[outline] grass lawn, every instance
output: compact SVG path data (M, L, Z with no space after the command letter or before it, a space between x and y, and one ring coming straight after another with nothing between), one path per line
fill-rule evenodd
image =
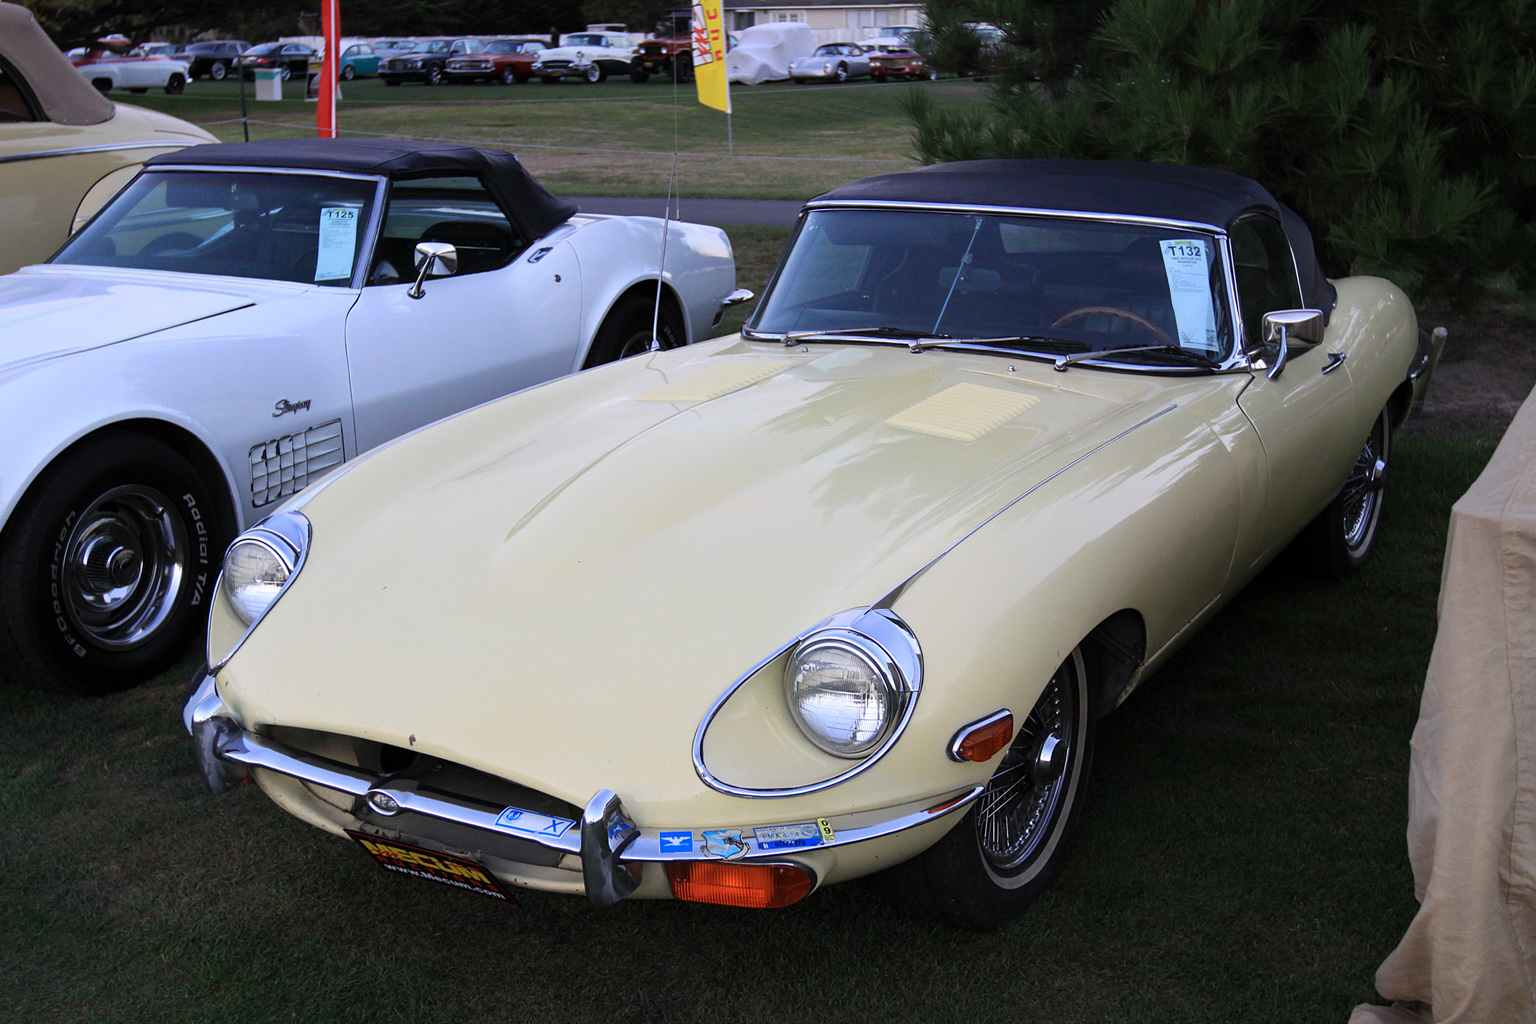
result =
M700 106L692 89L615 80L600 84L449 85L432 88L409 83L390 89L374 78L345 84L337 118L343 133L429 138L491 145L512 150L551 190L568 194L666 195L676 140L680 194L696 196L803 199L855 178L917 166L901 104L911 89L927 89L940 105L979 102L983 86L960 80L907 84L821 86L778 83L734 88L730 137L725 114ZM237 83L199 81L175 98L159 94L112 97L161 110L207 127L224 142L242 139ZM252 139L314 134L315 104L297 99L248 104Z

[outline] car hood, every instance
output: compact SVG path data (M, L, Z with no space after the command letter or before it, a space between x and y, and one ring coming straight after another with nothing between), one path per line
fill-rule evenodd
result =
M884 346L813 347L805 352L725 339L599 368L480 407L378 450L305 500L314 535L307 562L290 588L220 674L220 693L247 726L272 723L351 734L424 751L515 779L580 805L603 785L658 808L673 807L703 791L689 757L694 729L723 689L803 631L836 612L875 603L1028 488L1144 417L1159 385L1151 379L1086 371L1054 375L1046 365Z
M262 284L248 290L235 285L202 284L189 276L94 270L83 268L32 267L0 277L0 375L47 360L135 338L252 305Z

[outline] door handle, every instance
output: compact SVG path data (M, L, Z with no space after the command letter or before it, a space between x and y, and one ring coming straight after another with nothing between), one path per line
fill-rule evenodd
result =
M1340 367L1347 358L1347 354L1339 353L1335 352L1328 355L1328 364L1321 371L1322 374L1327 374Z

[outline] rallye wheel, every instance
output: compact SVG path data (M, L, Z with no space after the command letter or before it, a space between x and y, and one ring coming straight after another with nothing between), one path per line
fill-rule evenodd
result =
M208 72L211 79L217 81L221 81L228 75L228 66L222 62L214 62L210 67Z
M176 95L180 94L184 91L186 83L185 78L179 74L172 74L164 87L164 92L171 95Z
M0 535L0 654L10 671L67 692L95 696L128 688L175 664L204 625L207 600L232 528L217 494L177 451L154 439L126 434L89 441L64 454L37 480Z
M596 84L601 82L606 78L606 73L600 62L594 61L585 74L586 81Z
M996 928L1018 916L1047 888L1061 868L1080 813L1091 762L1096 722L1083 657L1078 648L1059 666L1018 731L981 796L950 832L922 854L891 870L889 879L896 897L924 915L948 925L979 930Z
M340 80L351 82L356 76L355 67L350 64L343 66L340 72Z
M1321 576L1334 580L1346 578L1364 566L1374 552L1385 500L1392 435L1390 411L1382 409L1340 492L1309 527L1303 537L1312 565Z
M651 292L630 294L615 305L598 330L584 365L588 368L649 351L652 338L655 295ZM677 314L664 301L655 326L662 349L676 348L686 343L685 329Z

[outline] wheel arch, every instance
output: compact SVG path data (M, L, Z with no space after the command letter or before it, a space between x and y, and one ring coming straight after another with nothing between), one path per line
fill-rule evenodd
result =
M208 483L219 499L218 511L226 536L233 537L243 526L239 496L225 467L204 440L185 427L152 417L140 417L109 422L80 434L61 447L45 462L39 465L17 491L14 500L5 511L4 525L8 525L14 512L28 500L50 468L62 458L84 445L92 444L106 437L137 434L166 444L187 460L197 474Z
M1413 382L1405 381L1398 386L1389 399L1386 406L1389 413L1391 426L1394 432L1409 419L1412 411L1414 395Z
M1095 702L1094 713L1100 717L1110 712L1136 687L1146 660L1147 637L1145 621L1138 611L1127 608L1114 613L1094 627L1078 644L1083 653L1090 689Z
M619 291L605 307L601 316L593 319L575 363L574 370L584 367L598 335L616 308L629 299L638 297L649 303L656 301L657 279L651 278L635 282ZM692 343L695 335L685 305L672 284L662 279L661 284L661 300L665 308L677 316L683 325L685 344Z

